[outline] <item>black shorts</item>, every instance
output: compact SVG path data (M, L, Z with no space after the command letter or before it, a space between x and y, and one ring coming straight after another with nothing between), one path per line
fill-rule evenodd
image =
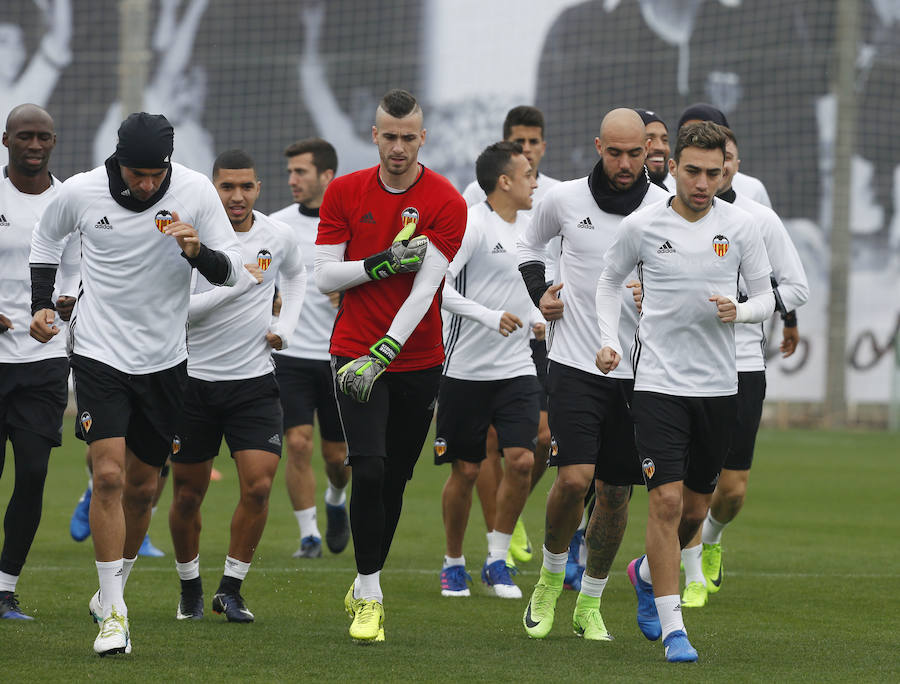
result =
M177 436L173 446L172 461L178 463L201 463L212 459L218 454L223 435L232 454L239 451L262 450L281 456L282 409L279 399L279 388L273 372L257 378L221 381L207 381L189 377L182 414L178 422Z
M634 438L634 428L629 407L634 381L596 375L550 360L549 367L549 424L552 436L549 464L555 466L582 464L595 465L595 478L612 485L624 486L643 483Z
M63 415L68 402L68 388L67 384L69 365L67 358L55 358L23 363L0 363L0 434L5 435L18 428L46 438L55 446L61 445ZM4 448L0 442L0 451Z
M638 452L646 486L650 489L671 482L683 481L686 487L697 493L708 494L714 491L734 430L737 402L736 395L717 397L683 397L636 390L632 404Z
M338 442L345 442L334 394L334 387L330 362L317 360L295 358L280 354L273 354L276 366L275 374L279 386L284 417L283 430L285 434L290 428L302 425L312 425L317 414L320 434L323 440Z
M186 360L169 369L141 375L130 375L99 361L79 355L72 355L71 362L77 407L77 419L76 435L88 443L107 438L124 437L128 448L142 461L152 466L161 467L166 461L171 450L176 431L176 420L181 412L184 392L187 383Z
M434 462L438 465L456 460L479 463L486 458L485 442L489 425L493 425L497 431L499 448L524 448L534 452L537 437L539 417L539 397L542 391L535 376L521 376L503 380L483 381L460 380L444 376L441 381L438 399L436 438L434 444Z
M548 394L549 390L548 367L547 349L545 340L541 340L531 339L530 343L532 354L532 358L537 374L537 378L542 390L540 396L540 410L546 412L548 409Z
M405 477L410 480L431 424L442 371L442 365L422 370L383 373L375 383L368 402L360 403L350 398L338 389L335 380L335 392L348 450L348 463L352 466L355 460L376 457L395 463L397 467L405 469ZM332 357L332 367L334 372L353 359L345 357Z
M723 468L731 470L750 470L753 458L756 436L759 428L766 391L766 380L765 371L738 372L737 417L731 445L726 456Z

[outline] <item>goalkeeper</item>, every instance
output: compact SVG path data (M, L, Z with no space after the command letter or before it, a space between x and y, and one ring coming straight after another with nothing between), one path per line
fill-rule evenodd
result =
M416 158L426 136L422 111L411 93L394 89L386 94L377 108L372 134L380 156L380 165L334 179L327 189L321 207L315 266L316 284L322 292L343 291L343 295L330 343L338 404L353 472L350 518L358 574L345 599L345 608L352 619L349 635L360 642L384 640L384 608L380 577L400 515L403 493L420 453L431 422L444 359L439 291L449 264L460 247L468 214L464 200L446 179L421 165Z

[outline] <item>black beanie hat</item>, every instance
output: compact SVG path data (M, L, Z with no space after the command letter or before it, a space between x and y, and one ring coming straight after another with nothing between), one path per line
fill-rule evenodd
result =
M725 127L730 127L724 113L716 107L706 103L697 103L687 107L682 113L679 121L678 128L680 129L686 121L694 120L709 121Z
M152 169L169 167L173 150L174 129L164 115L141 112L130 114L118 128L118 143L114 154L120 166L131 168L145 168Z
M653 111L640 108L635 108L634 111L636 111L642 119L645 126L649 125L652 122L658 122L662 124L668 132L668 129L664 121Z

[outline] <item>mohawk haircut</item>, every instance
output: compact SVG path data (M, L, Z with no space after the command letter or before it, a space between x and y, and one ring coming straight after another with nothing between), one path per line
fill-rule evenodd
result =
M397 118L403 118L412 114L422 111L416 99L412 94L405 90L399 89L392 89L385 94L379 104L379 108L392 117Z

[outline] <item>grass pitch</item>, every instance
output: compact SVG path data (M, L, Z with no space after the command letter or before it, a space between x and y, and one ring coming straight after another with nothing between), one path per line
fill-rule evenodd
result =
M483 520L476 502L465 545L468 569L475 579L472 598L450 599L439 596L439 572L444 548L439 493L449 470L432 466L429 441L406 493L405 508L382 582L385 598L387 643L362 647L351 642L341 600L355 573L351 546L341 555L297 562L291 558L299 536L280 474L274 486L267 529L242 592L257 620L251 625L228 624L208 607L223 567L230 517L236 497L236 473L227 455L216 460L225 479L212 484L203 509L204 523L200 554L208 615L201 621L175 621L179 587L166 520L171 494L168 486L150 530L154 543L168 553L165 559L139 559L126 589L134 646L133 655L98 659L91 649L96 632L86 606L97 585L91 542L74 543L68 535L69 515L85 483L82 445L71 438L52 454L41 527L18 587L22 608L36 618L33 622L1 621L0 656L4 681L166 681L191 680L320 681L679 681L900 681L900 657L897 653L900 598L900 437L895 433L764 431L760 434L746 507L723 537L725 576L723 587L704 609L686 611L685 621L701 662L693 665L667 665L661 644L646 642L635 624L635 596L624 571L629 560L642 552L647 500L646 491L635 491L629 526L601 604L604 620L616 639L610 643L582 642L571 631L575 594L563 592L551 636L540 642L526 638L520 619L539 570L544 498L554 473L545 476L528 503L524 518L537 554L517 576L526 598L517 601L491 598L482 591L479 575L486 551ZM0 505L4 511L13 484L11 453L0 486Z

